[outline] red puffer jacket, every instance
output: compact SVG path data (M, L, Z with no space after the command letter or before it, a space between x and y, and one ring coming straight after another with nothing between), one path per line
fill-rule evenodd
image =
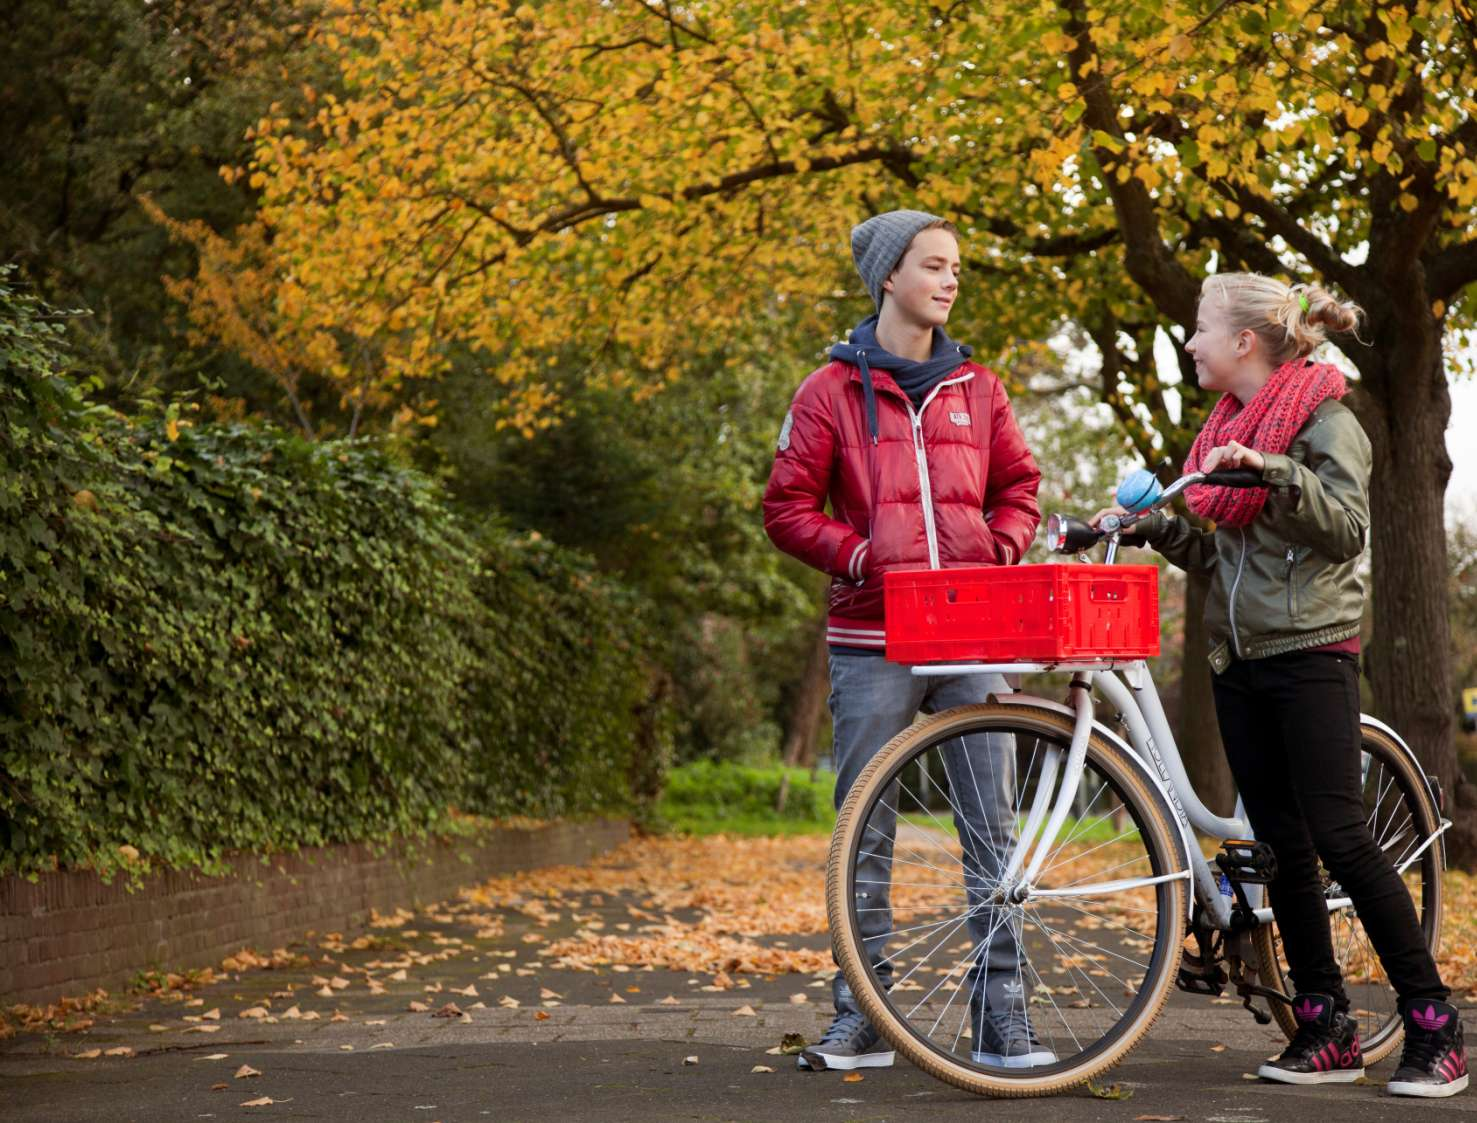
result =
M827 640L834 645L881 649L884 645L882 575L886 570L1016 563L1031 543L1041 517L1036 499L1040 473L1016 423L998 376L979 364L967 362L933 389L918 412L887 371L871 371L877 402L878 442L872 445L866 419L860 369L835 360L810 374L799 388L783 424L763 503L766 532L779 549L832 576ZM834 517L823 512L828 498Z

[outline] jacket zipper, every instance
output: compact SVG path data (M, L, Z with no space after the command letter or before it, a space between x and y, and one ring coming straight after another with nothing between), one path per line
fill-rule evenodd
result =
M931 492L931 487L922 430L922 413L943 387L972 378L973 372L965 376L938 383L927 396L917 411L912 408L911 402L906 402L912 425L915 456L919 478L921 499L931 569L941 569Z
M1286 552L1287 572L1287 602L1289 622L1295 621L1297 607L1296 603L1297 563L1295 547L1289 544Z
M909 408L912 424L916 463L920 484L921 501L928 547L930 569L940 569L940 562L931 496L931 488L921 427L921 413L913 411L910 404Z
M1238 558L1237 568L1230 593L1229 611L1231 635L1231 642L1233 653L1240 659L1241 653L1236 624L1236 598L1244 567L1246 552L1246 541L1244 528L1238 528L1238 533L1240 537L1240 554Z

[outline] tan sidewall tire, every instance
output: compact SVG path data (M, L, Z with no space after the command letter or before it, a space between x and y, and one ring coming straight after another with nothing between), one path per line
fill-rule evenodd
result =
M919 744L947 735L951 727L970 724L982 717L1004 718L1015 728L1034 728L1070 744L1073 721L1052 710L992 703L959 707L918 721L879 750L854 783L838 815L827 866L827 907L833 950L863 1012L888 1042L918 1067L946 1083L973 1093L1004 1097L1042 1096L1062 1092L1092 1079L1120 1061L1149 1030L1163 1008L1178 970L1182 928L1187 911L1188 878L1169 882L1170 947L1132 1026L1106 1051L1076 1068L1046 1077L996 1078L944 1057L922 1045L873 991L860 946L851 936L847 863L860 828L859 809L871 799L880 778L900 755L908 755ZM1142 817L1145 838L1164 855L1166 871L1185 869L1183 846L1164 799L1121 750L1094 732L1089 743L1089 757L1111 776Z
M1361 742L1378 742L1386 752L1386 763L1400 770L1401 777L1421 798L1422 829L1428 832L1439 827L1439 814L1428 797L1424 778L1403 749L1390 736L1375 728L1365 725L1361 730ZM1262 978L1263 985L1290 996L1277 949L1274 925L1263 925L1253 931L1253 941L1260 960L1278 965L1276 979ZM1435 922L1431 949L1434 956L1439 950L1443 902L1443 889L1441 878L1444 868L1439 841L1432 846L1437 867L1433 907ZM1366 1065L1376 1064L1390 1055L1400 1045L1404 1030L1396 1029L1372 1048L1364 1044L1363 1053ZM1270 1005L1278 1026L1289 1040L1296 1034L1297 1025L1290 1003L1273 1001Z

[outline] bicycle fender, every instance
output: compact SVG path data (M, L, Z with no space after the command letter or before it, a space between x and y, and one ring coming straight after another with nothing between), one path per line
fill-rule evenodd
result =
M1196 859L1204 862L1187 815L1161 777L1118 735L1095 719L1092 726L1093 732L1120 749L1133 768L1149 781L1152 787L1162 798L1179 833L1183 850L1183 868L1194 873ZM992 694L989 699L999 705L1049 709L1075 721L1076 711L1062 702L1037 696L1015 692L1008 694ZM1191 892L1186 894L1187 918L1192 918L1196 895L1192 884Z
M1445 814L1436 793L1432 788L1427 774L1413 751L1397 731L1382 721L1367 714L1360 713L1360 727L1368 726L1378 730L1395 742L1401 752L1405 754L1421 781L1432 803L1437 809L1438 821L1445 821ZM1446 865L1446 835L1443 831L1440 837L1441 854L1443 869Z

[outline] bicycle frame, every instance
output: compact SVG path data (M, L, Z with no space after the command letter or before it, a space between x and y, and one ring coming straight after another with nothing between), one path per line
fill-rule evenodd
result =
M1186 898L1191 917L1197 901L1211 928L1229 932L1232 926L1231 900L1220 891L1217 878L1195 839L1197 830L1218 840L1254 837L1238 795L1235 819L1218 816L1204 806L1188 776L1146 662L1101 660L1053 663L968 663L913 666L912 673L919 676L1072 672L1072 706L1018 692L993 697L996 702L1054 709L1074 718L1074 734L1064 763L1059 749L1043 764L1043 773L1002 880L1018 898L1033 897L1105 895L1176 879L1190 877L1195 892ZM1063 890L1036 890L1031 886L1069 813L1084 767L1088 738L1093 733L1127 748L1174 813L1185 853L1185 869L1156 877L1125 879ZM1095 720L1091 698L1095 687L1117 709L1128 730L1128 742ZM1437 830L1397 867L1402 874L1425 850L1445 834L1452 822L1443 817ZM1272 920L1271 908L1261 906L1261 885L1246 886L1258 924ZM1370 724L1389 734L1408 755L1409 747L1386 725L1361 714L1361 724ZM1329 912L1351 906L1349 897L1330 898Z

